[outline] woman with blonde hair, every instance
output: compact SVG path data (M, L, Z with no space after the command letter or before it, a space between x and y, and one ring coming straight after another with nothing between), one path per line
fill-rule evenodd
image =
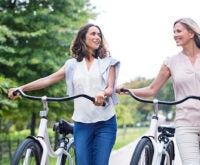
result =
M142 88L136 89L132 89L134 93L138 96L142 97L146 97L155 96L171 76L173 83L173 87L175 95L175 99L178 100L190 95L195 95L200 96L200 29L198 25L195 21L190 18L182 18L175 21L173 26L174 34L174 38L176 45L182 47L182 50L175 55L167 58L164 62L157 76L153 82L149 86ZM178 147L183 165L200 165L200 101L191 99L183 103L176 106L176 110L175 125L176 129L175 136ZM126 94L119 91L124 86L119 86L116 91L120 94Z

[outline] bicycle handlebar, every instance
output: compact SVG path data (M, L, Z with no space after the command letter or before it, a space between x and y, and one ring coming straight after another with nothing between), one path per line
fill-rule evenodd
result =
M182 99L175 101L166 101L156 100L158 99L154 100L150 100L141 98L135 95L131 90L122 88L120 91L122 92L126 92L130 94L128 95L132 95L130 96L132 97L136 100L140 102L147 103L149 103L154 104L154 103L166 105L174 105L179 104L189 99L193 99L200 100L200 96L188 96Z
M86 98L94 103L95 102L95 98L85 94L81 94L77 95L69 97L62 97L58 98L54 97L46 97L45 100L51 102L66 101L73 100L77 98L82 97ZM16 96L18 92L19 94L25 98L33 100L43 100L44 96L41 97L37 96L33 96L25 94L21 89L17 89L17 90L13 92L13 95ZM107 105L105 104L107 103L103 102L103 106Z

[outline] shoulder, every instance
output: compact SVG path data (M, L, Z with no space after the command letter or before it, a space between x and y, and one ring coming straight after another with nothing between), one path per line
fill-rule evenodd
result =
M115 65L120 63L120 61L116 59L111 56L105 56L107 57L100 59L102 58L98 58L99 61L105 63L103 64L111 65Z
M183 56L181 52L177 53L177 54L167 57L167 59L174 60L178 59L183 58Z
M65 67L67 68L75 66L75 65L77 62L78 61L74 58L70 59L68 59L65 63Z
M172 56L166 57L166 58L164 62L164 65L165 63L168 67L170 64L176 63L175 64L177 64L177 62L181 60L183 57L181 54L182 53L177 53L179 54L176 54Z

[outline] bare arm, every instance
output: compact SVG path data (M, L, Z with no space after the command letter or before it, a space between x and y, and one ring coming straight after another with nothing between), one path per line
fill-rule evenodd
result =
M112 66L109 71L109 75L107 84L106 88L102 91L99 91L95 97L95 105L102 105L103 102L105 98L112 96L115 82L115 68L116 67Z
M106 98L107 97L108 97L112 96L115 82L116 77L115 79L115 68L113 65L110 69L109 74L107 85L106 89L104 90Z
M169 68L165 65L163 64L160 70L158 75L155 79L149 86L142 88L137 89L133 89L133 91L137 96L142 97L148 97L156 95L163 86L165 83L169 78L171 76Z
M171 75L169 68L164 64L163 64L160 69L159 73L153 82L148 86L143 88L133 89L132 89L135 94L140 97L146 97L155 96L163 86L167 80L168 80ZM120 89L124 87L123 86L119 86L117 89L117 93L122 94L126 94L124 93L120 93Z
M65 68L64 66L61 68L56 72L46 77L42 78L39 79L29 83L22 86L18 87L19 88L23 91L29 91L41 89L49 86L61 80L65 77ZM13 88L9 89L8 97L12 99L14 99L18 96L13 96L13 92L17 89L16 88Z

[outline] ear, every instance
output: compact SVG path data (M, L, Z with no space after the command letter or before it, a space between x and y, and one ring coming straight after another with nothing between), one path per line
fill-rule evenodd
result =
M190 38L194 38L195 34L193 31L189 31Z

